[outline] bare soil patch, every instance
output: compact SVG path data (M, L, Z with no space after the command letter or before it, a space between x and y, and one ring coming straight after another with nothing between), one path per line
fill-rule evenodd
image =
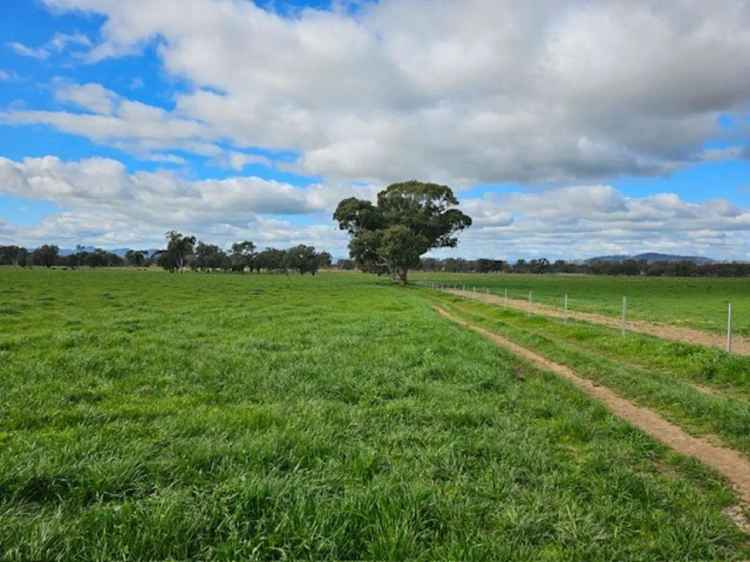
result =
M646 334L668 340L724 349L726 345L726 336L718 334L713 334L699 330L635 320L628 320L626 324L626 330ZM517 310L550 317L563 319L567 316L563 310L551 306L539 304L533 304L517 299L508 299L507 306ZM567 317L574 320L578 320L619 329L622 325L621 319L598 314L572 311L568 311ZM504 298L496 295L446 288L446 292L465 298L479 301L488 304L505 306L506 302ZM732 342L732 352L742 355L750 355L750 338L735 336Z
M553 362L548 359L501 336L456 317L439 307L435 307L440 315L456 323L481 335L492 342L525 359L541 369L552 372L576 385L590 396L604 404L612 413L628 422L677 452L694 458L720 473L732 484L745 506L750 505L750 460L738 452L723 445L718 437L711 435L700 437L691 436L678 426L668 421L652 410L638 406L620 396L608 388L581 377L568 367ZM738 522L742 509L732 511L734 521Z

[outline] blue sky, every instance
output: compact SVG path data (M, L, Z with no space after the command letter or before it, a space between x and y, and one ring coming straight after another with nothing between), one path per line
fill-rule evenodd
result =
M702 254L724 259L750 259L750 7L721 2L676 9L641 1L595 5L574 1L522 6L510 1L473 0L452 4L423 0L363 2L212 0L7 0L0 9L0 243L155 247L167 229L178 228L223 245L247 238L262 246L310 243L344 257L347 240L329 219L337 200L351 195L370 198L391 181L415 178L450 184L475 222L453 256L582 258L603 253L658 251Z

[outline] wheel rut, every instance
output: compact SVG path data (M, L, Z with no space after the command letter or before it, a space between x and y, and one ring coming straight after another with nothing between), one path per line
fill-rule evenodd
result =
M579 376L569 367L558 364L535 352L519 345L495 333L457 317L440 307L434 306L435 310L443 317L467 329L474 331L494 343L544 370L549 371L572 383L596 400L602 403L616 416L627 421L663 444L680 453L695 458L724 476L731 484L736 491L744 506L750 506L750 460L739 452L723 445L717 436L696 437L689 434L651 409L638 406L609 389ZM748 533L750 530L733 517L732 519Z
M539 304L532 304L516 299L507 299L491 294L455 289L443 289L443 291L464 298L494 305L506 306L517 310L554 318L567 318L605 326L620 329L622 324L620 319L599 314L571 311L566 312L551 306ZM645 334L668 340L722 349L726 348L726 337L719 334L713 334L693 329L674 326L657 324L636 320L628 320L625 327L629 331ZM732 352L741 355L750 355L750 338L735 336L732 342Z

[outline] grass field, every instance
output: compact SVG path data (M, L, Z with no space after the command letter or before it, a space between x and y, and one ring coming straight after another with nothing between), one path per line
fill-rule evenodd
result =
M750 557L747 539L721 512L737 501L725 482L696 462L674 454L612 415L566 382L532 368L478 336L439 318L430 305L437 303L535 347L663 413L696 432L711 431L747 452L747 364L724 354L632 336L625 347L604 328L560 325L422 289L395 287L377 278L356 274L324 274L317 277L192 274L128 271L0 271L0 560L452 559L457 560L742 560ZM695 384L710 386L722 395L708 396L695 391ZM644 349L660 357L653 364L642 357Z
M538 316L528 317L525 313L438 293L433 295L435 302L466 319L506 337L525 347L536 350L556 362L570 367L580 374L618 392L622 396L657 410L671 420L697 434L709 433L720 436L726 443L750 456L750 357L730 355L719 350L666 341L645 335L629 334L624 338L618 330L585 323L573 322L567 323Z
M510 298L526 300L531 290L535 302L560 308L564 294L569 294L569 308L573 310L616 316L621 314L623 297L628 297L628 316L633 319L690 327L713 332L724 332L726 328L728 303L732 303L734 311L734 331L739 335L750 336L750 280L737 278L668 278L567 275L480 274L415 273L412 279L420 284L442 283L487 289L501 296L507 288Z

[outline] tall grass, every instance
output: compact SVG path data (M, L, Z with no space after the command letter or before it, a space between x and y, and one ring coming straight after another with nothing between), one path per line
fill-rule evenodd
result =
M9 560L461 559L472 560L737 560L748 557L745 539L720 512L735 500L722 481L696 464L679 457L613 417L570 385L525 365L474 334L437 318L423 291L396 288L367 276L330 274L317 277L168 274L125 271L4 271L0 272L0 402L0 559Z
M671 278L575 275L480 274L416 273L413 277L415 282L429 286L432 282L479 288L503 296L507 288L510 298L526 300L532 290L534 302L560 308L565 294L569 295L570 310L595 313L618 317L621 313L623 295L628 298L628 318L725 333L728 303L733 303L735 334L750 336L750 280L739 278Z

